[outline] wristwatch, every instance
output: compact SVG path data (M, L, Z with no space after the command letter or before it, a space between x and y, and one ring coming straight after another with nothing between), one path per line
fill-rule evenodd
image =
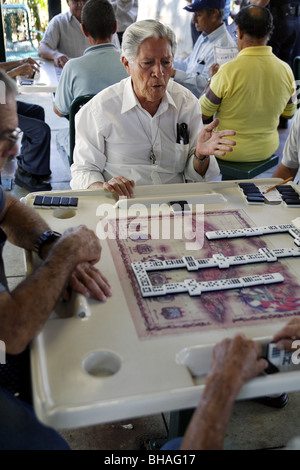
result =
M36 252L41 258L41 251L44 246L48 243L52 242L60 238L61 236L61 234L57 232L50 230L48 231L46 231L39 237L34 246Z
M197 160L202 163L207 160L210 156L211 155L207 155L202 159L200 159L196 154L196 152L193 153L195 154L191 155Z

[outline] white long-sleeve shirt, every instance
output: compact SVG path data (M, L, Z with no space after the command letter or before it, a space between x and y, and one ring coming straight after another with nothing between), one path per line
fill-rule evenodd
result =
M210 157L209 167L204 177L200 176L194 169L192 155L195 149L198 135L203 126L199 102L191 92L173 81L169 81L167 90L157 111L153 117L141 106L133 90L130 76L120 82L100 92L77 113L75 121L76 131L76 142L73 156L74 162L71 168L72 179L71 184L71 189L86 189L95 182L103 182L118 176L123 176L139 185L178 183L186 181L211 181L219 175L219 168L214 156ZM189 144L177 143L177 124L187 123L189 131ZM150 160L151 148L155 155L155 164Z

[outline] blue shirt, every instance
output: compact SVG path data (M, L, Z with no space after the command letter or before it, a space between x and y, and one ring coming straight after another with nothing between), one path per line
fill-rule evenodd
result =
M209 76L209 67L215 62L214 49L215 46L222 47L237 47L234 39L230 36L224 23L220 27L208 35L204 33L201 34L195 44L191 55L183 60L174 60L174 67L176 70L174 80L192 91L198 98L205 89Z
M84 53L82 57L75 58L68 61L63 68L55 96L55 107L62 115L68 115L70 106L73 100L81 95L90 94L95 94L129 76L120 60L120 53L114 45L110 43L106 43L89 47Z

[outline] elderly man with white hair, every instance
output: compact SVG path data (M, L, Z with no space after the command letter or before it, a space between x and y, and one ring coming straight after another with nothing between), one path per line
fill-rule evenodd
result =
M122 45L122 62L130 77L100 92L79 111L76 117L76 141L74 153L74 163L71 168L72 177L71 184L72 189L94 189L103 188L113 193L129 197L133 195L134 185L177 183L188 181L211 181L219 175L219 168L214 155L224 155L232 149L236 142L227 137L235 135L234 130L214 131L219 121L214 121L204 129L203 127L199 102L191 92L173 81L169 81L172 70L176 43L174 34L169 28L154 20L147 20L133 23L124 33Z

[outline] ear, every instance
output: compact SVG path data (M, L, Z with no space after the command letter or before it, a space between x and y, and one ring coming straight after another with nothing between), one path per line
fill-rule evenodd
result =
M130 75L130 67L129 62L123 55L121 58L122 63L124 66L128 74Z
M89 35L89 34L83 24L81 22L81 28L83 32L83 33L87 38Z
M214 11L214 15L216 19L219 17L219 10L215 8Z
M243 38L244 34L243 30L240 30L242 29L238 26L237 25L238 39L242 40L241 39Z
M117 20L115 23L115 26L112 34L116 33L117 29Z

